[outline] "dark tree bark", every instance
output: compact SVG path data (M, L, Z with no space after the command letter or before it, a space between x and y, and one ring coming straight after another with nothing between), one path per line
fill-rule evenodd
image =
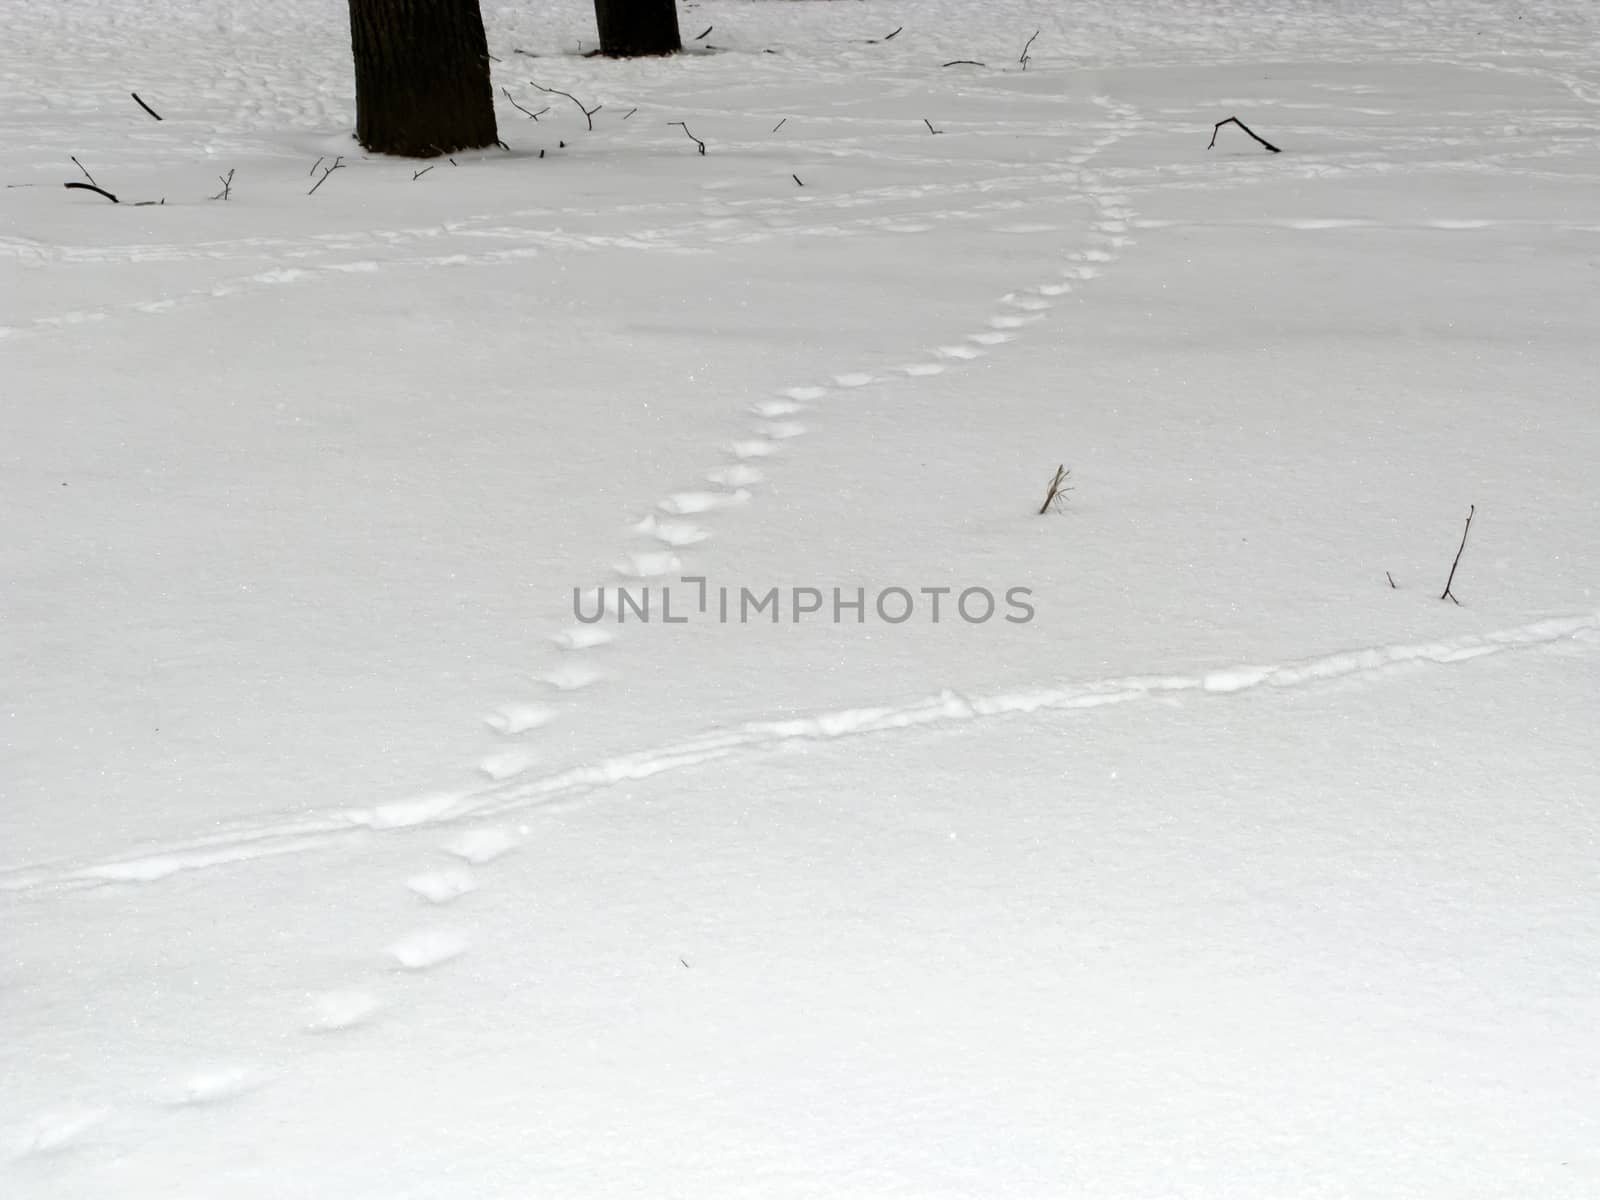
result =
M374 152L424 158L498 144L487 45L478 0L349 0L357 105L357 137L362 146Z
M671 54L682 50L675 0L595 0L595 9L602 54L612 57L630 57Z

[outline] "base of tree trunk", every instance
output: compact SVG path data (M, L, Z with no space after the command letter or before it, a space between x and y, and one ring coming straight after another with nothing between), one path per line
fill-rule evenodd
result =
M594 0L602 56L619 58L668 55L679 52L682 47L675 0Z
M499 144L487 46L478 0L429 0L425 3L409 3L404 0L349 0L357 102L356 138L371 152L425 158Z

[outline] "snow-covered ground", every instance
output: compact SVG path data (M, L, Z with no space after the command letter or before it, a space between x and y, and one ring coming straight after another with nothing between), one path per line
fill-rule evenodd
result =
M0 0L0 513L0 1197L11 1198L1014 1197L1591 1197L1600 1195L1600 353L1600 9L1591 2L724 0L680 5L691 54L664 63L591 60L593 13L579 0L484 7L508 150L426 164L363 158L354 145L348 34L339 0ZM1035 514L1058 462L1073 489L1054 515ZM1473 505L1452 603L1439 598ZM780 620L738 609L776 587ZM653 618L617 620L619 586ZM60 185L89 175L123 203Z

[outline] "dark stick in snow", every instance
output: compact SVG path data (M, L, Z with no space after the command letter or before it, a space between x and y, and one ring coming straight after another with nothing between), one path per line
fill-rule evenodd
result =
M92 191L108 199L114 203L120 203L117 197L111 193L93 184L71 181L64 184L66 189L79 189Z
M589 131L593 130L592 116L604 106L599 104L593 109L588 109L574 96L568 93L539 85L535 82L529 81L530 85L544 92L559 95L569 99L579 107L580 111L584 113Z
M1057 469L1048 487L1047 494L1043 503L1038 511L1038 515L1044 515L1057 507L1058 503L1065 499L1064 493L1073 489L1065 486L1065 482L1071 473L1061 464Z
M781 129L786 122L788 118L783 118L774 126L772 132L774 133Z
M924 122L927 126L931 134L941 134L945 132L932 126L931 121L924 117Z
M693 40L702 40L708 36L714 27L714 24L706 28L703 32L696 36Z
M217 194L211 197L212 200L228 200L231 196L231 184L234 174L234 170L230 169L226 177L219 176L219 180L223 186L221 191Z
M131 92L130 95L151 117L158 121L164 120L163 118L144 102L136 92Z
M688 128L685 122L679 121L667 123L670 125L683 128L687 136L696 143L700 155L704 156L706 153L706 144L695 136Z
M1034 42L1042 31L1037 31L1026 41L1019 61L1025 71L1030 57L1029 50Z
M1234 115L1216 123L1211 141L1208 145L1208 150L1214 147L1218 133L1221 127L1228 124L1235 124L1248 135L1272 153L1282 153L1279 148L1262 138L1251 130Z
M944 67L949 67L957 65L971 65L981 67L986 67L985 63L974 60L952 60L941 65Z
M792 177L798 186L804 187L803 181L799 178L797 174L792 174L791 178Z
M1460 602L1453 594L1452 587L1454 576L1462 556L1475 510L1475 505L1470 505L1461 541L1450 571L1445 588L1439 599L1448 599L1459 606Z
M342 160L342 156L336 156L334 161L329 167L325 168L322 176L307 193L308 196L314 194L322 185L333 172L345 166Z
M514 99L507 88L502 85L502 91L508 101L516 108L525 114L531 119L538 121L540 115L545 112L549 112L548 106L537 113L532 112L523 106Z

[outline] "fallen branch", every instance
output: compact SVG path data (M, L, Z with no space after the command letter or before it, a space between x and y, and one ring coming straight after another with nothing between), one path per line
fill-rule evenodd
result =
M217 194L211 197L212 200L229 200L231 196L231 184L234 174L234 169L230 169L225 178L219 175L219 180L223 186L221 191Z
M136 92L131 92L130 95L151 117L158 121L164 120L163 118L144 102Z
M1059 465L1054 475L1048 486L1046 497L1038 511L1038 515L1043 515L1055 509L1065 498L1064 492L1074 490L1064 484L1070 473L1063 465Z
M69 156L71 161L75 164L83 175L88 179L91 184L97 184L93 177L78 159L74 156Z
M1392 576L1392 573L1386 571L1386 577L1391 588L1392 589L1397 589L1397 585Z
M933 127L931 123L927 118L923 118L925 124L928 128L931 134L941 134L945 131Z
M314 194L334 171L345 166L342 160L342 156L336 156L334 161L329 167L325 168L322 176L307 193L308 196ZM319 164L323 160L319 158Z
M637 107L631 109L623 116L622 120L627 120L638 111Z
M414 172L413 177L412 176L414 182L423 175L434 169L435 164L420 169Z
M599 104L593 109L588 109L574 95L555 89L545 87L529 80L530 85L541 91L562 96L574 102L585 116L589 131L593 130L592 116L604 106Z
M537 113L532 112L517 102L506 87L502 86L502 92L507 100L516 108L525 114L531 119L538 121L540 115L549 111L548 106Z
M64 184L64 188L87 190L94 192L108 199L114 203L120 203L117 197L108 191L94 184L75 181L69 181Z
M791 176L799 187L804 187L803 181L799 178L797 174L792 174Z
M1212 140L1208 145L1208 150L1214 147L1218 133L1221 127L1228 124L1235 124L1248 135L1272 153L1281 153L1280 149L1256 134L1234 116L1215 123Z
M706 144L695 136L688 128L685 122L679 121L667 123L671 126L682 127L689 138L697 144L699 155L704 156L706 153Z
M901 32L904 27L902 26L880 39L869 39L865 44L873 45L885 43L891 40Z
M702 40L708 36L712 31L715 25L708 25L708 27L701 33L691 40Z
M786 116L778 122L773 128L771 132L775 133L780 130L787 120Z
M1025 71L1030 57L1029 50L1034 42L1042 31L1037 31L1028 39L1023 48L1019 61Z
M1475 513L1475 505L1471 505L1469 511L1461 541L1450 571L1445 588L1440 597L1441 600L1448 599L1459 606L1460 602L1453 594L1452 589L1453 579L1462 556L1473 517Z
M941 65L946 68L957 65L971 65L981 67L986 67L986 63L975 61L977 60L952 60Z

